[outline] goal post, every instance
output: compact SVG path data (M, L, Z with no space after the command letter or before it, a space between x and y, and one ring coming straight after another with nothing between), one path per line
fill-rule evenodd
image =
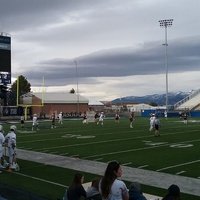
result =
M20 104L19 101L19 77L17 77L17 96L16 103L18 107L20 106L24 108L25 108L24 115L25 120L27 120L27 113L28 107L43 107L44 105L44 92L45 94L44 85L44 77L43 77L42 92L41 104Z

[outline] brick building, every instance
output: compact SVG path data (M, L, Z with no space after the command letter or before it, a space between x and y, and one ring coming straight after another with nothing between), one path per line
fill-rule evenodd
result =
M53 92L49 93L28 93L22 96L21 99L22 103L24 106L26 105L30 106L32 110L32 114L35 113L41 116L41 115L45 115L47 117L51 115L53 113L57 114L61 112L65 113L63 114L70 113L82 113L88 110L88 106L89 100L84 97L83 96L65 92L57 92L51 93Z

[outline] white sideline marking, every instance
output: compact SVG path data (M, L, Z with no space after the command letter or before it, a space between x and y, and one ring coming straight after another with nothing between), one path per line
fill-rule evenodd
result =
M121 165L126 166L132 164L132 162L127 162L129 163L124 163Z
M176 175L179 175L185 173L187 171L179 171L181 172L177 172Z
M54 182L39 178L24 174L16 172L13 172L18 175L19 175L33 179L48 183L60 186L65 188L68 186Z
M65 156L63 155L68 155L69 153L67 153L69 152L60 154L58 155Z
M41 151L43 152L49 152L49 150L47 149L43 150Z
M69 157L77 157L75 158L79 157L79 154L74 154L76 155L72 155Z
M52 154L59 154L59 152L57 151L53 151L55 152L49 152Z
M28 150L32 150L34 148L25 148Z
M104 158L96 158L98 159L94 159L94 161L104 160L102 159Z
M167 167L156 170L157 172L162 171L168 169L177 167L191 164L195 163L200 162L200 160L196 160L194 161L188 162L176 165L174 165Z
M144 166L139 166L138 169L140 169L150 166L148 165L142 165Z

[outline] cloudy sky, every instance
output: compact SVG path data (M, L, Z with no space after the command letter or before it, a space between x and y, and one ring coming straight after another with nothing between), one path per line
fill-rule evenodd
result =
M164 19L174 19L172 27L168 27L168 68L169 92L187 91L199 89L200 65L200 33L199 18L200 0L0 0L0 32L10 33L12 41L12 77L15 78L19 75L24 75L31 84L33 91L39 91L38 86L41 86L43 77L44 77L47 92L54 91L62 91L69 92L70 88L78 89L79 93L91 99L106 100L111 100L118 97L131 96L140 96L150 94L158 94L165 93L166 87L165 46L161 45L165 42L165 30L159 26L159 20Z

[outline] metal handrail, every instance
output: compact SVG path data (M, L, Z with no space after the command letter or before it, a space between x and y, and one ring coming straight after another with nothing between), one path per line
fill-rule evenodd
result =
M179 106L188 101L199 94L200 94L200 89L197 90L193 92L191 92L193 93L189 95L175 104L174 105L174 109L178 108Z

